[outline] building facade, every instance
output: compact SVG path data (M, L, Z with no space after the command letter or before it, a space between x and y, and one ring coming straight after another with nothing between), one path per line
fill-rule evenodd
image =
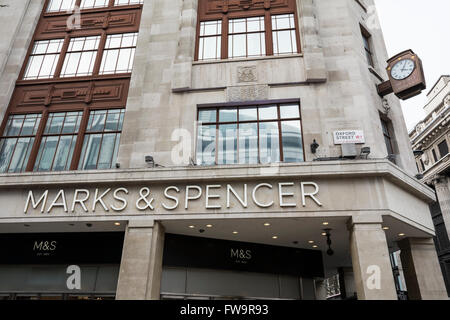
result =
M360 299L398 299L389 254L402 249L402 264L410 299L447 299L445 287L433 241L434 225L427 207L436 199L433 190L417 180L414 158L398 100L393 95L384 100L377 95L376 85L384 81L387 56L373 1L251 0L10 0L0 11L4 28L12 31L2 35L0 82L0 172L0 231L3 241L10 244L0 260L0 295L5 299L110 299L322 299L332 296L325 284L339 273L340 293Z
M430 207L436 230L436 247L449 294L450 294L450 243L449 239L450 231L450 182L449 178L450 168L450 156L449 152L450 140L450 76L441 76L428 94L428 101L424 108L426 115L425 119L416 125L416 128L410 133L410 137L414 150L422 151L417 154L416 159L417 168L423 177L422 179L426 184L435 189L437 197L437 203L433 203Z

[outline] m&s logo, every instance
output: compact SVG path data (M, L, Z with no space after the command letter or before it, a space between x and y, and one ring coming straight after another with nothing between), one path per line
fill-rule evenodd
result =
M252 259L252 252L251 250L235 249L231 249L231 258L233 259L237 259L236 262L239 263L246 263L250 260Z
M52 252L56 250L57 248L57 241L34 241L33 247L33 251L36 252Z

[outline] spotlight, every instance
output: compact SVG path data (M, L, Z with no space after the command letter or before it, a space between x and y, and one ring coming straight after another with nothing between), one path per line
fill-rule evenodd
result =
M317 150L320 146L314 138L312 145L311 143L311 152L314 154L316 154Z
M361 147L361 151L360 155L361 157L365 157L367 160L367 158L371 152L371 148L369 147L363 147L362 149Z
M423 155L424 153L424 151L422 150L414 150L413 152L415 157L419 157Z
M145 162L151 166L153 167L155 166L155 162L153 157L151 156L145 156Z

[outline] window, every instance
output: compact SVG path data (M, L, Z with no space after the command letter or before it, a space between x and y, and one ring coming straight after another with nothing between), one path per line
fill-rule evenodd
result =
M426 170L425 165L422 159L420 159L421 169L422 167L422 172L425 172Z
M304 160L299 103L288 103L286 104L272 104L257 106L223 107L199 109L198 114L199 128L198 126L197 160L198 165L249 164L283 162L300 162Z
M370 41L371 35L366 30L361 27L361 29L363 40L364 48L368 64L374 68L373 55L371 48Z
M264 56L266 53L265 46L265 34L264 17L252 17L254 18L233 19L229 20L229 26L228 31L229 35L228 40L228 47L229 51L228 56L230 58L259 56Z
M389 157L391 161L395 163L394 159L389 156L391 156L395 154L392 142L392 139L389 128L389 123L385 120L381 119L382 128L384 137L385 143L387 149L388 157Z
M97 51L99 46L100 36L92 36L94 37L89 37L71 38L68 49L65 58L61 73L61 77L88 76L92 75L97 55Z
M24 80L52 78L53 76L57 65L64 39L56 39L54 40L44 40L35 42L30 56L28 62L24 76Z
M58 171L69 170L71 163L82 116L82 112L64 112L62 113L53 113L49 114L44 133L41 141L39 150L34 167L34 171Z
M296 32L295 25L294 14L288 14L284 15L276 15L272 16L273 43L273 49L274 55L292 54L297 52L297 47Z
M432 149L432 153L433 157L435 163L438 162L437 154L436 153L435 149Z
M34 144L35 138L41 119L41 114L28 114L26 115L13 115L9 116L3 136L0 140L0 172L21 172L25 171L33 144Z
M87 9L98 8L107 7L109 4L109 0L82 0L80 6L81 9Z
M114 4L115 6L128 5L139 4L143 4L143 0L115 0Z
M47 8L47 12L55 12L68 11L73 10L74 6L75 6L76 0L50 0L50 1Z
M220 59L221 55L221 41L222 23L221 19L216 21L209 21L201 22L200 25L199 50L199 60Z
M438 146L439 151L441 159L446 156L449 152L448 144L447 144L446 140L443 140Z
M90 114L89 119L78 168L79 170L100 169L111 169L116 162L125 111L122 109L117 109L113 110L104 110L92 111Z
M128 33L124 34L107 35L107 39L100 68L100 74L104 75L105 74L128 73L132 71L132 67L133 65L138 33Z
M227 2L226 7L218 4L213 4L206 0L199 0L198 9L198 28L195 60L211 60L228 59L295 54L300 52L300 46L299 35L297 26L298 22L296 15L296 0L270 1L241 1Z

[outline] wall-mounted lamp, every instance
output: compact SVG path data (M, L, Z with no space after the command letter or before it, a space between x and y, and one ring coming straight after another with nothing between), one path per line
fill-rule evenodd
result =
M317 150L320 146L314 138L312 145L311 143L311 152L314 154L316 154Z
M367 160L367 158L371 152L371 148L369 147L362 147L361 150L360 156L363 157L365 157Z
M155 166L154 158L151 156L145 156L145 162L152 167L156 167Z
M425 177L424 176L423 174L418 174L414 177L416 177L416 179L421 180Z
M330 256L334 255L334 251L331 248L332 241L331 240L331 233L332 229L326 229L322 230L325 231L327 239L327 243L328 247L327 254Z

